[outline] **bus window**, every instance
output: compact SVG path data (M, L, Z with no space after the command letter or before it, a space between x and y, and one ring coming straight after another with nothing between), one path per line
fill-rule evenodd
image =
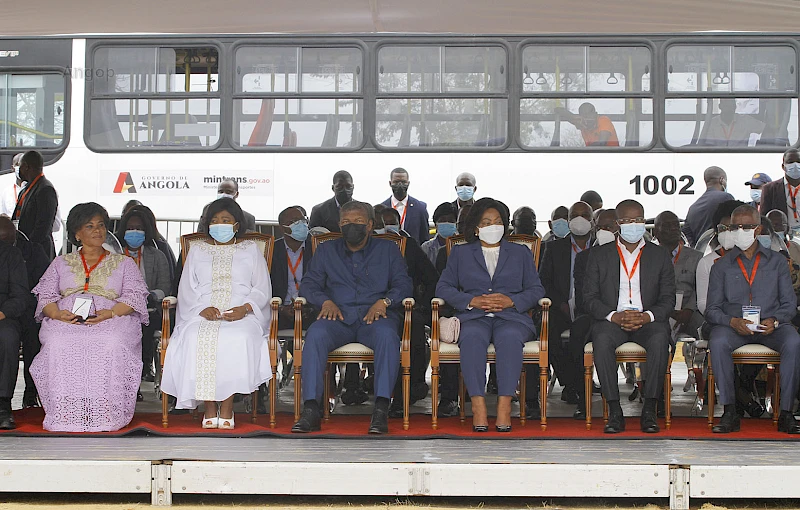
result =
M218 144L220 137L219 61L217 48L210 47L112 46L97 48L93 54L93 68L107 70L102 77L93 77L87 144L90 148L104 150L132 149L147 150L209 150Z
M9 148L22 147L46 150L60 147L64 143L65 116L65 77L60 74L0 74L0 148Z
M248 46L236 48L236 82L233 103L233 143L242 148L276 150L296 148L316 148L354 150L363 145L363 55L361 49L353 47Z
M383 46L378 51L378 97L376 103L376 140L380 147L390 148L503 147L507 141L508 113L507 53L501 46L455 46L420 45L416 46ZM419 94L424 94L435 97L414 97Z

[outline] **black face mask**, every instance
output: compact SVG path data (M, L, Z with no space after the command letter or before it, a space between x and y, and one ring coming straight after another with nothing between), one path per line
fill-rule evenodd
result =
M353 189L347 189L343 190L339 190L335 191L335 197L339 204L341 205L350 201L351 201L353 193Z
M396 183L391 185L391 187L393 194L398 200L402 200L406 197L409 184L402 182L400 183Z
M356 246L363 242L367 235L367 225L350 223L342 226L341 229L343 237L349 246Z

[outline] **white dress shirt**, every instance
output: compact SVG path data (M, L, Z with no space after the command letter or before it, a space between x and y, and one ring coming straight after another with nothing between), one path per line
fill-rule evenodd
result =
M400 228L403 229L405 228L405 210L407 206L408 200L408 194L402 201L398 201L392 194L391 201L392 207L397 211L401 219Z
M13 182L12 184L4 188L1 199L0 208L0 213L4 214L10 217L12 216L18 199L18 192L22 189Z
M633 308L642 311L643 307L641 295L640 277L641 261L637 265L633 274L629 280L621 259L620 264L620 274L619 293L617 310L608 314L607 320L611 322L611 317L617 312L621 312ZM632 253L617 239L617 245L622 255L629 272L632 268L645 244L644 238L638 244ZM650 317L650 321L654 323L654 316L651 311L645 311Z

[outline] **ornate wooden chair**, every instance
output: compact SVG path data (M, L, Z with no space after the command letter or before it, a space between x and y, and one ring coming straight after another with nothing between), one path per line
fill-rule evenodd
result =
M546 416L549 362L548 357L548 332L550 299L544 298L538 302L542 309L542 323L538 339L526 343L523 348L523 367L520 377L520 424L525 425L526 372L525 365L538 364L540 371L541 429L546 430L547 423ZM441 307L446 303L440 298L433 298L432 303L431 351L432 429L438 429L438 386L440 365L444 363L460 364L460 350L457 344L440 342L438 321ZM541 239L535 236L519 235L509 235L508 241L524 245L530 248L536 266L538 267ZM461 422L465 421L465 390L462 377L459 371L459 402ZM466 243L463 234L448 238L446 248L448 256L454 246ZM494 344L490 344L487 353L487 363L496 363Z
M277 425L275 416L277 379L276 375L278 358L277 351L278 317L278 308L282 302L279 297L273 297L270 302L271 310L271 321L269 333L269 347L272 376L269 386L270 400L270 427L273 428ZM177 297L169 296L162 301L162 335L160 347L160 364L163 371L171 331L170 310L175 308L177 304ZM271 267L274 244L274 236L257 233L246 233L239 240L250 240L255 242L264 255L269 271ZM197 243L206 242L207 235L202 233L193 233L181 236L181 250L182 260L186 261L190 248ZM168 428L168 395L162 392L162 424L163 428ZM257 418L258 388L252 394L252 410L251 421L256 424Z
M341 363L374 363L374 351L361 343L350 343L334 350L329 353L324 376L324 405L323 417L325 422L330 421L330 407L328 403L330 395L330 365ZM408 431L409 425L410 362L410 348L411 314L415 302L413 298L406 298L402 301L404 308L404 321L401 339L401 366L404 416L403 421L403 429ZM304 341L302 327L302 306L307 303L304 297L298 297L294 303L295 318L294 339L294 353L293 357L295 398L295 422L300 418L302 399L302 349ZM372 235L373 238L390 240L398 244L401 254L405 255L406 238L393 233ZM327 241L341 238L341 233L332 232L313 237L312 248L315 252L319 245Z
M763 364L774 367L774 383L772 408L773 416L773 426L777 428L780 409L780 353L763 345L762 344L747 344L733 351L732 355L734 364L748 364L761 365ZM708 367L708 427L712 429L713 425L715 398L715 393L714 380L711 351L710 346L707 353Z

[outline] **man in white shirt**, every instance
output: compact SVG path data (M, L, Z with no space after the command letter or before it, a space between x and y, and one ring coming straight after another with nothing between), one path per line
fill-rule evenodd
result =
M660 431L656 416L657 403L662 390L669 356L670 340L669 318L675 307L676 287L671 254L664 248L645 241L643 237L645 230L644 210L641 204L633 200L623 200L616 208L620 233L617 241L593 248L590 253L583 286L585 308L593 320L591 339L593 343L595 364L603 393L608 402L609 417L605 433L617 433L625 430L625 420L620 406L615 349L627 342L635 342L647 350L646 380L651 382L644 387L645 402L640 422L642 432L653 433Z

